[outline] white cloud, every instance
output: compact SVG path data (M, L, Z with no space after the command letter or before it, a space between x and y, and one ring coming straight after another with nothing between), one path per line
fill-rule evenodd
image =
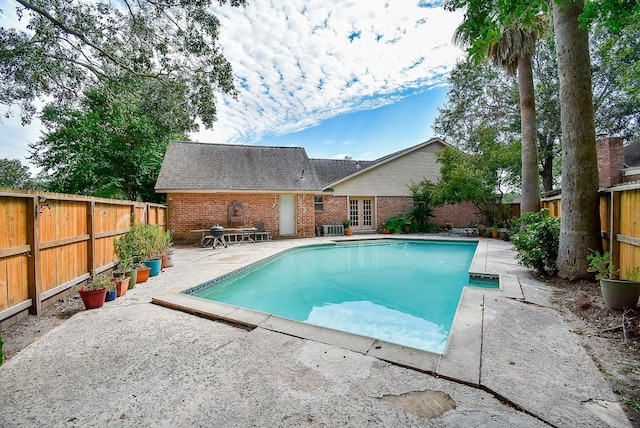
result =
M223 96L217 100L218 120L213 131L202 131L192 136L196 140L207 142L238 143L256 143L265 135L280 135L308 128L325 119L349 112L373 108L394 102L401 92L417 88L442 85L446 75L462 52L451 44L453 31L461 20L461 15L445 11L442 7L420 7L417 3L376 1L359 2L275 0L254 0L245 8L222 7L217 10L222 26L219 42L227 59L232 63L240 91L238 101Z

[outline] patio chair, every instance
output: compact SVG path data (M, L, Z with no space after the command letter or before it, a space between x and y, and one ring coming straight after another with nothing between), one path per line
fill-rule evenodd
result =
M256 222L252 225L256 230L252 233L254 233L255 241L267 241L271 240L271 236L270 232L266 231L266 229L263 222Z

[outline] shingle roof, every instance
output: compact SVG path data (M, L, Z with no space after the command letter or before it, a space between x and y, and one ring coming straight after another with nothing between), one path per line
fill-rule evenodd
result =
M348 176L356 172L373 164L376 161L362 161L347 159L311 159L315 171L321 183L324 185Z
M640 166L640 141L629 144L624 147L625 160L624 161L627 166L631 167L635 167Z
M312 164L303 147L275 147L196 143L190 142L170 142L156 184L156 191L162 192L168 190L227 190L284 191L317 191L321 189L321 184L316 175Z
M398 151L373 161L368 161L345 159L309 159L303 147L279 147L197 143L191 142L171 142L167 149L155 188L157 192L206 190L211 191L306 191L319 192L328 186L364 171L436 142L445 144L442 140L435 138L412 147Z

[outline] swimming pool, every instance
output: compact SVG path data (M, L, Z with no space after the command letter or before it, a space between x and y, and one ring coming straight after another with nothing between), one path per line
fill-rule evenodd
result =
M374 240L306 246L287 251L242 271L220 277L184 292L191 295L275 315L319 326L350 332L436 353L443 353L463 287L469 285L497 288L498 283L470 281L468 270L476 248L475 242Z

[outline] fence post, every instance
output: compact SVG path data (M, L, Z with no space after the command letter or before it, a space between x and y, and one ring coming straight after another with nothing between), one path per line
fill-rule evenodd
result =
M40 285L40 259L39 236L39 214L40 206L37 195L34 195L28 199L27 230L30 249L28 256L27 267L28 293L32 303L29 311L33 315L40 315L42 308Z
M90 275L93 275L95 268L96 238L95 240L95 201L92 200L88 202L87 223L87 229L89 236L88 244L89 246L87 254L87 269Z
M619 267L620 265L620 244L618 240L618 235L620 232L621 206L621 192L612 191L611 190L610 209L610 233L609 250L611 254L611 259L614 266Z

